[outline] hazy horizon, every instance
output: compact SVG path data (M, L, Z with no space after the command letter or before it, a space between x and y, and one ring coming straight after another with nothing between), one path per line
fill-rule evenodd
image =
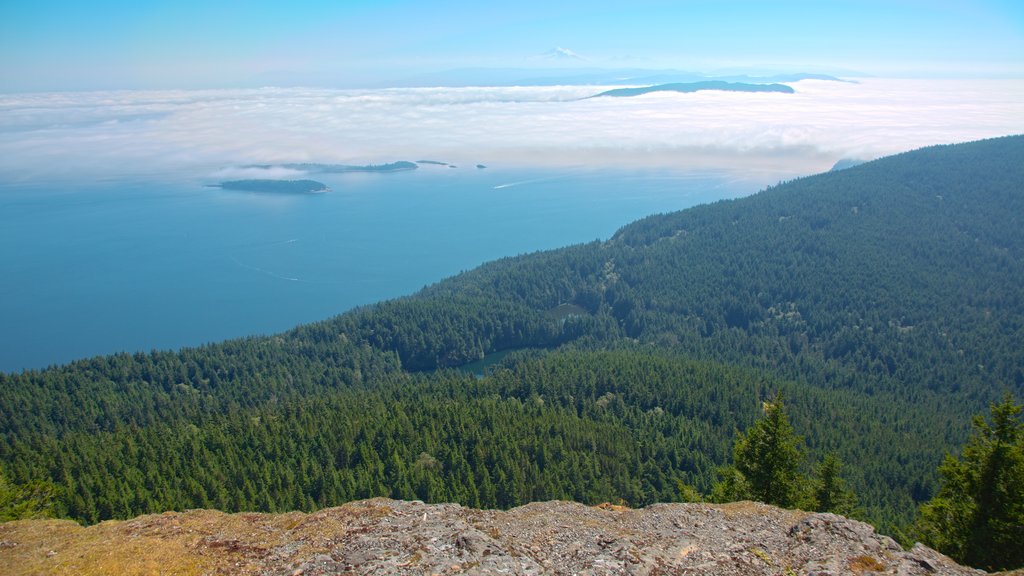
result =
M729 74L818 73L842 76L1001 78L1024 78L1024 6L1010 1L955 2L916 1L762 2L747 0L711 3L651 1L597 4L575 0L551 4L529 0L511 5L482 5L461 1L311 2L299 8L272 2L184 2L128 5L102 0L85 4L60 0L5 3L0 9L0 89L1 93L141 89L147 90L282 87L357 88L407 86L426 75L466 69L626 69L675 70L712 75Z
M760 180L826 171L839 159L871 159L929 145L953 143L1024 132L1024 80L907 80L863 79L856 83L816 80L792 81L793 94L705 91L687 94L659 93L633 98L585 98L602 90L595 86L543 87L411 88L348 90L280 88L268 89L129 91L0 95L0 180L10 183L37 181L60 182L116 178L213 181L250 164L301 162L368 164L429 159L459 164L530 167L669 167L680 170L710 170L763 175ZM273 173L248 170L248 176L279 177Z

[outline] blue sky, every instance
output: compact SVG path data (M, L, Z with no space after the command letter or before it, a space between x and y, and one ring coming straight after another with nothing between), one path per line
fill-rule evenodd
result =
M274 85L349 87L396 83L418 74L465 67L516 67L669 68L710 73L727 70L845 73L853 71L884 76L1024 76L1024 2L1015 1L837 1L771 2L749 1L603 2L519 0L513 3L375 1L371 2L161 1L148 2L32 0L0 2L0 92L154 88L223 88ZM541 55L556 47L568 48L582 58L547 58Z

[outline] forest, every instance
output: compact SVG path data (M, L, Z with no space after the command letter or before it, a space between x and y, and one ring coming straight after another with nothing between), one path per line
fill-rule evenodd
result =
M207 507L230 511L312 510L374 495L505 508L536 500L561 499L634 505L712 497L737 454L733 446L776 398L784 398L788 418L809 456L796 466L809 479L829 460L859 500L853 514L902 539L912 538L922 505L945 493L939 466L972 438L972 415L985 414L1008 393L1024 399L1024 136L927 148L773 186L752 196L639 219L605 241L501 259L401 298L361 308L271 337L253 337L182 350L95 357L44 370L0 375L0 480L48 498L46 513L87 523L165 510ZM479 375L457 369L495 353L513 351Z

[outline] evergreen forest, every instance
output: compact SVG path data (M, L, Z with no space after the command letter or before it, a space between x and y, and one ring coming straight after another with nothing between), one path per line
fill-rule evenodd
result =
M1024 396L1024 135L955 145L931 147L773 186L751 196L643 218L601 241L494 261L401 298L358 309L274 336L245 338L189 349L95 357L48 369L0 375L0 486L5 494L45 495L46 503L22 508L88 523L174 509L215 508L226 511L311 510L375 496L504 508L549 498L643 506L651 503L776 494L783 505L816 506L857 516L902 539L925 538L944 547L939 511L967 505L955 498L957 480L985 438L1001 439L1019 476L1024 468L1019 415L1006 395ZM765 473L754 443L765 421L795 438L782 456L797 485L753 490ZM996 407L994 424L971 418ZM482 373L460 368L488 360Z

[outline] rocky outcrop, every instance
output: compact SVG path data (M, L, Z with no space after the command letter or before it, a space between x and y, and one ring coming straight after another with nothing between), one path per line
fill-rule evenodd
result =
M455 505L372 499L308 514L230 514L201 510L147 516L83 528L67 521L20 521L0 525L0 562L5 574L238 574L297 576L340 574L597 574L833 575L852 574L941 575L979 574L922 545L906 552L890 538L876 534L870 525L829 514L813 514L746 502L725 505L661 504L638 510L608 505L593 507L564 502L534 503L508 511L474 510Z

